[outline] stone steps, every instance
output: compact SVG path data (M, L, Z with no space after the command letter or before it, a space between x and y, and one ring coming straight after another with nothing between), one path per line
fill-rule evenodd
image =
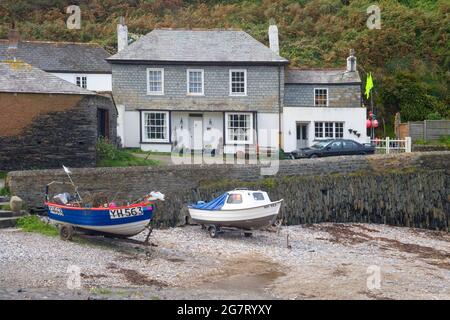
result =
M14 216L16 217L12 217L0 218L0 229L4 228L8 228L15 227L17 222L17 220L22 216Z
M14 213L12 211L4 210L0 210L0 218L9 218L14 216Z

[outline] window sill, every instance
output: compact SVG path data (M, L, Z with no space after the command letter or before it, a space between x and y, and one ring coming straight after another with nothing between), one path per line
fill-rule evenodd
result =
M228 141L224 144L229 145L253 145L253 142L252 141L248 142L250 141Z
M248 95L246 94L231 94L228 96L233 97L245 97Z
M163 96L164 94L164 92L159 93L157 92L147 92L147 95L152 96Z
M185 95L190 96L195 96L193 97L198 96L205 96L204 93L199 94L201 93L188 93Z
M171 142L167 141L140 141L140 144L171 144Z

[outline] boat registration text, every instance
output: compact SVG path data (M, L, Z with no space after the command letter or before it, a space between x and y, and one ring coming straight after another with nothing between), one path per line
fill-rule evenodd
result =
M113 209L109 210L111 220L112 219L125 218L130 217L139 216L143 215L144 212L143 207L134 207L132 208Z
M64 216L63 211L61 208L53 206L49 206L48 208L49 208L50 213L55 214L53 215Z

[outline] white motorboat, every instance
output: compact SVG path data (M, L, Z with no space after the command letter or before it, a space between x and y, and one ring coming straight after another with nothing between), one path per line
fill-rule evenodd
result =
M202 225L207 226L212 237L216 236L217 232L220 227L231 228L236 228L246 230L251 230L263 228L273 224L280 210L283 199L272 202L266 192L260 190L256 191L244 189L235 189L235 190L227 192L212 201L207 203L200 201L193 205L188 206L190 216L193 221ZM252 235L248 231L245 235Z

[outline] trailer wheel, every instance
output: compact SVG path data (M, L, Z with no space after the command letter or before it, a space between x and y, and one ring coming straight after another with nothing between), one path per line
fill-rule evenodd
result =
M61 239L65 241L71 241L74 233L74 229L72 226L68 225L60 225L59 228L59 234Z
M251 237L252 235L252 233L250 232L244 232L244 236L247 237Z
M209 226L208 230L211 237L212 238L217 238L218 234L218 230L217 230L216 226Z

